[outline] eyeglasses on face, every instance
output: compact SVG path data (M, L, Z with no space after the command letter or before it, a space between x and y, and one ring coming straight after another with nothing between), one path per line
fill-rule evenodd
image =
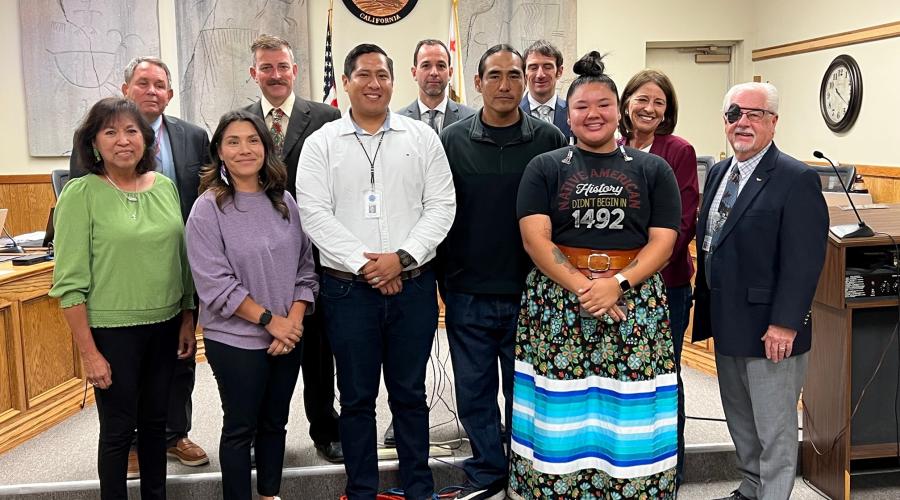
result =
M737 104L732 104L728 109L724 115L729 124L733 124L739 121L744 114L750 122L755 123L759 122L764 118L767 113L777 117L777 114L768 110L756 108L742 108Z

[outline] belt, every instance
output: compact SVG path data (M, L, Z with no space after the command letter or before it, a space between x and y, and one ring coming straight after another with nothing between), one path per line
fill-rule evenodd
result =
M347 272L326 267L322 267L322 273L344 280L351 281L368 282L364 275ZM432 267L429 262L417 268L401 272L400 275L401 280L406 280L420 276Z
M633 261L641 249L619 250L599 250L558 245L559 249L567 258L572 265L588 278L612 277L616 272L625 268Z

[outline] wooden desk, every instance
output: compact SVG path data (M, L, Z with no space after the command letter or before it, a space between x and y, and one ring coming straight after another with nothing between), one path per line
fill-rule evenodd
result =
M14 268L9 262L0 263L0 453L10 449L79 411L83 393L84 383L80 359L69 329L63 317L56 299L48 297L54 266L52 262ZM93 391L88 391L88 401L93 401Z
M845 272L848 255L866 248L892 246L892 240L886 236L841 240L829 234L824 267L820 277L812 309L813 339L803 397L804 410L803 419L802 473L813 485L832 498L849 499L851 486L850 466L852 460L895 456L897 452L894 430L894 393L898 367L896 339L888 348L882 367L861 400L862 388L871 377L896 323L898 302L896 297L870 298L845 298ZM889 234L900 242L900 205L892 205L887 209L860 210L860 215L874 231ZM830 207L831 225L857 223L853 212ZM851 412L859 402L859 410L851 421Z

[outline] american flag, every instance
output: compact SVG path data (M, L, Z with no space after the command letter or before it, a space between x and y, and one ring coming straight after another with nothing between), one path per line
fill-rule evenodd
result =
M324 93L323 102L337 108L338 106L337 100L336 85L332 52L332 9L329 7L328 16L328 21L326 35L324 67Z
M458 0L452 0L448 41L448 46L450 54L450 62L454 72L449 85L449 92L450 98L456 102L466 104L465 84L463 67L462 50L460 46L460 39L458 15Z

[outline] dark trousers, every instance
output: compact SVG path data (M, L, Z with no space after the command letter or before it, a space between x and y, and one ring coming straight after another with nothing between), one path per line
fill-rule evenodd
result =
M429 434L428 411L425 390L425 374L437 325L438 308L434 272L428 270L417 277L403 281L403 290L397 295L385 296L364 282L349 281L323 274L320 294L327 335L336 359L341 408L340 433L348 478L346 492L349 499L374 499L378 489L378 469L375 412L381 372L383 368L396 435L402 487L408 499L431 499L434 487L432 475L428 463Z
M677 372L678 392L677 426L678 428L677 451L676 486L682 484L685 453L684 431L686 418L685 413L684 391L681 374L681 359L684 337L690 318L690 310L692 306L692 290L690 285L676 287L667 287L666 291L668 300L670 319L670 329L673 341Z
M333 355L324 330L323 316L318 305L316 311L304 319L304 326L302 359L303 393L304 408L309 425L309 436L315 444L324 445L340 440L338 415L334 408L335 395L334 384L334 366Z
M110 364L112 383L106 390L94 389L100 424L98 455L98 467L102 500L127 499L126 475L129 450L137 428L137 450L141 468L140 490L142 500L166 499L166 445L165 432L170 385L177 355L178 337L182 317L178 316L162 323L116 328L93 328L92 333L97 348Z
M219 451L219 457L222 469L223 496L225 500L251 499L251 480L250 447L254 437L257 475L257 493L263 496L273 496L279 494L284 459L286 430L291 398L299 375L302 353L295 351L287 355L271 356L264 350L243 349L207 339L205 343L207 357L217 382L224 413Z
M456 399L459 416L469 438L472 450L472 458L465 460L464 467L468 480L476 486L489 486L508 477L508 457L503 447L509 445L509 435L501 436L501 417L497 402L498 391L502 388L505 401L504 420L508 427L511 422L513 394L514 356L515 334L520 306L520 295L504 295L470 294L447 292L444 296L446 308L445 318L455 381Z
M187 359L176 359L175 368L170 390L168 416L166 424L166 432L167 446L174 446L177 440L187 436L191 429L192 411L192 394L195 383L195 371L196 363L193 355Z

